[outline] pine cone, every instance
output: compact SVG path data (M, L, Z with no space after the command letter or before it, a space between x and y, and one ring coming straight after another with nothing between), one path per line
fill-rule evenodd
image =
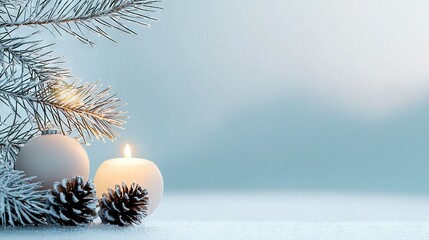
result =
M149 198L147 196L148 193L146 189L143 190L139 185L134 183L128 188L126 184L122 182L122 188L118 185L116 185L114 190L112 189L108 189L108 194L104 193L102 197L99 201L100 208L99 215L101 219L102 223L123 226L127 226L135 224L140 224L143 218L147 216L148 207L146 206L150 204Z
M78 176L71 179L64 179L60 182L55 182L52 190L50 190L47 196L47 205L50 213L47 216L47 221L52 224L56 225L73 226L82 226L90 224L97 217L97 213L96 209L97 205L97 201L96 192L94 188L96 186L91 182L84 182L82 176Z

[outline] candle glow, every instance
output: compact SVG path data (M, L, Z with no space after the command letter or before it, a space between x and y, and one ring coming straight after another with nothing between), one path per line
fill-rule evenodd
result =
M129 144L126 144L124 148L124 157L127 158L131 158L132 154L131 155L132 151L131 153L131 146L130 148Z

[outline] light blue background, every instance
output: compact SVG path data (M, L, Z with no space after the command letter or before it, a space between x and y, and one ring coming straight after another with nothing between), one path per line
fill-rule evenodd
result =
M130 143L134 150L134 155L153 160L164 174L166 190L261 189L336 190L429 193L429 28L428 3L424 1L297 1L268 0L230 1L168 0L161 4L166 10L154 15L161 20L147 30L134 26L140 32L138 37L116 33L112 34L119 44L111 43L100 37L92 36L98 45L94 48L84 46L70 37L56 38L43 34L47 42L58 41L55 54L64 56L72 73L86 81L101 80L108 85L112 84L115 91L128 103L131 118L120 133L122 137L113 143L94 142L87 150L91 159L92 177L103 160L122 155L123 144Z

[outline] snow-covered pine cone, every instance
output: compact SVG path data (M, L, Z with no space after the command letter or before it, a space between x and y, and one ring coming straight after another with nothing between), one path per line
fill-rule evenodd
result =
M97 208L97 200L95 186L92 182L84 182L82 176L78 176L71 179L64 179L60 182L54 183L53 189L50 190L47 195L47 205L49 212L47 216L47 221L51 224L69 226L84 226L92 223L97 216L96 206Z
M108 194L104 193L101 199L99 199L99 204L100 208L99 213L102 223L123 226L127 226L135 224L140 224L144 217L146 217L148 212L148 208L147 205L151 204L147 195L148 193L146 189L142 189L139 185L134 183L128 188L126 184L122 182L122 188L118 185L115 186L115 189L108 189Z

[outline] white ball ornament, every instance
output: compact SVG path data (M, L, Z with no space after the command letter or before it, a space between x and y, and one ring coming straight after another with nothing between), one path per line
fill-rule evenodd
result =
M71 178L77 176L83 176L84 179L88 180L90 167L88 155L82 146L76 140L66 136L59 134L58 135L56 130L44 130L41 136L36 137L27 142L21 149L17 157L15 168L25 172L27 176L36 176L38 181L43 181L43 189L51 189L54 183L60 181L65 178Z

